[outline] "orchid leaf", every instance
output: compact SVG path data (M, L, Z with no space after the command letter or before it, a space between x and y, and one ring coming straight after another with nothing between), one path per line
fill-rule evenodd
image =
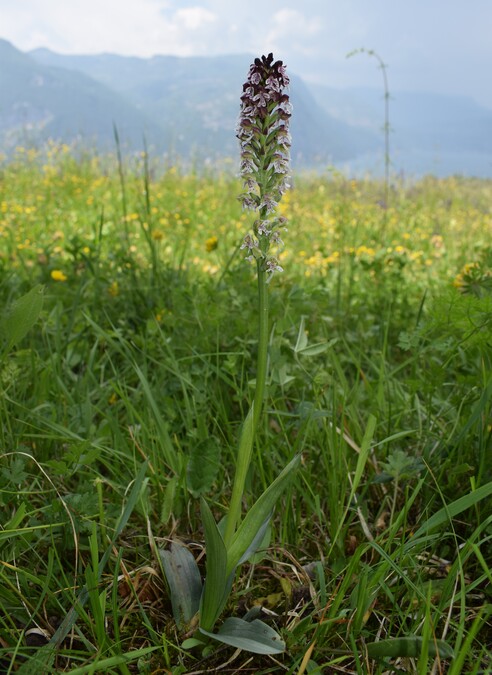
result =
M281 495L288 485L300 463L300 455L296 455L267 489L258 499L248 512L238 528L227 552L227 575L234 571L237 566L247 553L257 537L260 530L268 520L273 509ZM257 546L262 541L260 537Z
M279 635L272 627L257 619L251 622L235 617L229 617L223 624L217 633L213 633L200 628L200 632L215 640L231 646L237 648L254 653L264 655L281 654L285 649L285 644Z
M273 511L271 511L264 523L260 527L253 540L240 559L238 563L238 566L247 561L251 561L251 560L262 546L267 546L270 539L270 534L269 527Z
M236 463L235 475L231 499L225 525L224 539L227 549L233 538L237 522L239 521L241 513L241 509L245 483L251 462L255 427L255 408L253 403L244 422L241 434L240 439Z
M198 611L202 592L202 585L200 573L197 564L193 555L184 545L172 542L168 550L159 550L163 568L169 587L170 595L174 618L179 628L185 628L192 620Z
M226 603L232 584L234 570L227 575L227 553L223 539L217 524L206 501L202 497L201 504L202 520L205 532L206 552L206 578L202 595L200 609L200 627L208 631L212 629Z

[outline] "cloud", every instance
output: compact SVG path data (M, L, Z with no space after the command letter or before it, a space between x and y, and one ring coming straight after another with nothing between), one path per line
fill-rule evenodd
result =
M346 60L346 53L358 47L374 48L389 66L390 86L393 90L408 88L467 93L492 105L488 67L492 59L492 46L489 35L492 18L492 3L488 0L474 0L473 11L461 0L441 0L432 4L427 0L415 0L411 3L390 3L386 0L305 0L301 3L292 0L100 0L0 0L0 35L25 51L42 45L63 53L97 53L102 51L146 57L156 54L171 54L182 56L248 53L253 56L271 51L286 62L290 71L312 81L338 86L362 85L380 87L380 73L371 59Z
M103 51L132 55L147 56L159 53L187 56L206 49L217 19L214 13L200 5L174 9L175 4L165 0L141 0L137 1L107 0L88 0L63 3L59 0L25 0L21 3L7 0L0 0L0 7L2 11L2 34L19 48L26 50L41 46L47 46L56 51L72 53L95 53Z
M174 16L177 22L181 24L184 29L194 31L199 30L208 24L216 23L217 16L208 10L201 7L190 7L176 11Z
M306 56L313 55L319 47L317 36L323 27L323 21L321 17L317 16L307 17L298 10L285 8L274 13L271 18L271 27L265 37L264 40L267 49L279 52L288 44L289 49Z

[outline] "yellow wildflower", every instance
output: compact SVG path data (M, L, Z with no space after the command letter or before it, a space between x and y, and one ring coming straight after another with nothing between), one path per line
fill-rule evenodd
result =
M111 297L117 297L119 294L119 286L117 281L113 281L109 287L108 292Z
M208 238L205 243L205 247L207 252L211 252L215 250L217 248L218 244L218 238L215 236L211 236L213 237Z
M66 281L68 277L60 270L52 270L51 273L51 278L56 281Z

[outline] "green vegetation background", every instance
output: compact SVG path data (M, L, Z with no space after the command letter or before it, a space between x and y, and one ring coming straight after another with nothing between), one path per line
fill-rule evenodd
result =
M218 519L228 501L235 443L251 397L256 341L254 272L238 249L249 223L237 200L238 182L225 173L182 173L177 166L157 167L144 154L120 166L113 157L74 157L67 147L53 145L44 156L20 148L14 161L0 167L0 289L3 311L0 411L0 660L6 673L24 667L56 630L84 584L91 585L89 601L49 672L210 672L230 659L232 650L205 657L181 650L156 553L173 536L187 543L199 559L203 552L198 496L205 493ZM382 183L351 180L329 172L323 177L298 176L281 207L289 222L281 263L286 271L271 280L272 327L267 407L250 482L251 497L266 487L294 453L302 451L303 467L275 516L268 553L247 568L231 599L230 614L261 604L288 644L283 657L253 657L253 672L386 672L388 663L404 672L489 672L490 650L492 315L492 182L460 178L394 181L388 205L381 204ZM16 301L37 284L44 284L44 307L38 320L22 341L8 350L8 321ZM115 542L100 579L94 576L144 461L149 463L130 520ZM404 637L419 646L379 655L365 648L369 642ZM446 640L455 658L435 654L429 646L438 638ZM245 654L235 657L237 672L252 667Z

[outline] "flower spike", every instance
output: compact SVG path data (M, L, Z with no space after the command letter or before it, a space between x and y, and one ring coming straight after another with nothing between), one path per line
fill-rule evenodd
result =
M263 269L270 273L283 271L275 257L269 255L270 245L279 245L281 241L277 229L284 225L285 219L272 217L284 192L288 189L289 160L291 141L289 126L292 109L286 89L290 83L283 61L275 61L272 53L255 60L250 67L246 81L243 86L240 115L236 130L236 134L240 144L241 157L240 168L244 191L239 197L245 209L259 211L259 217L254 223L252 232L244 241L257 241L255 255L256 260L263 259Z

